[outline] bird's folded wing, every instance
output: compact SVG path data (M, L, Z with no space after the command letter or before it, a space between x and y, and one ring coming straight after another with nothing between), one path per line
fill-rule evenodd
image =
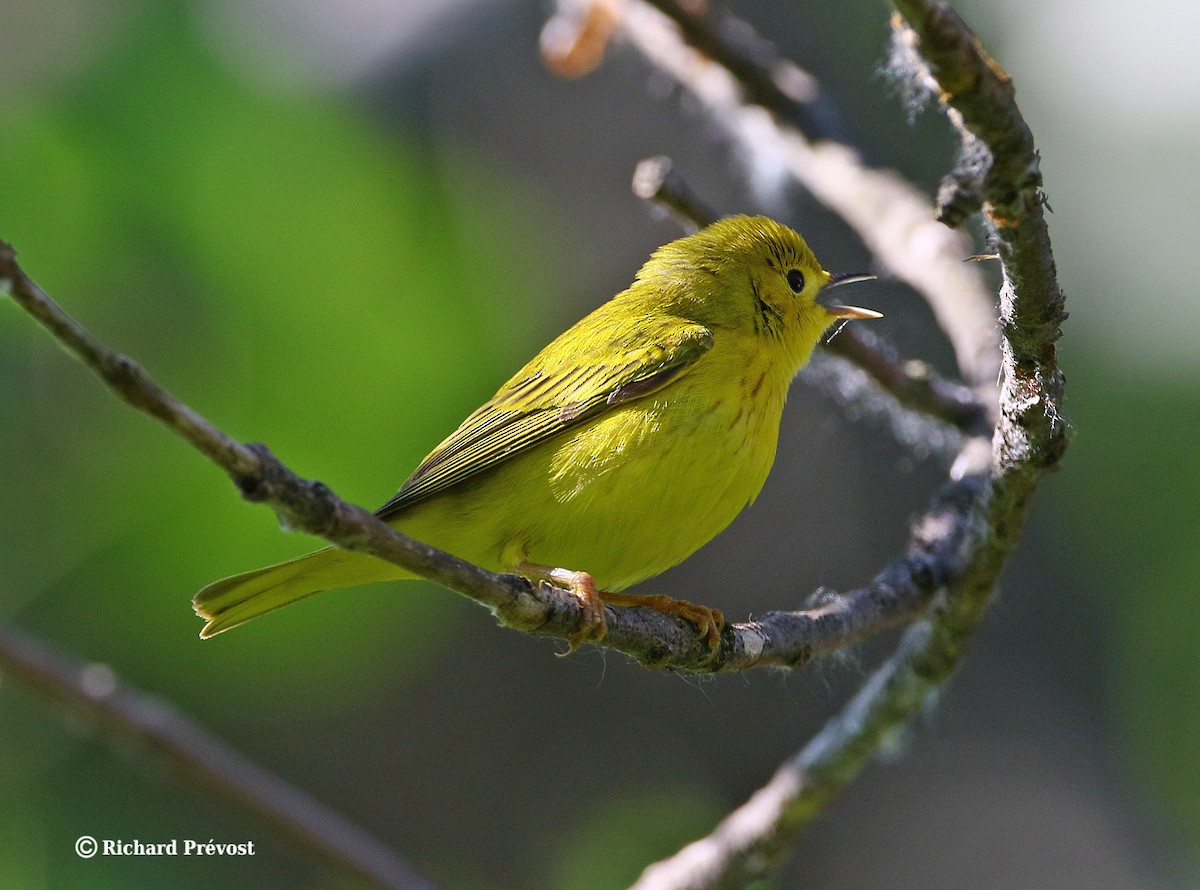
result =
M624 337L620 325L598 343L592 339L590 349L569 351L562 337L526 366L430 453L393 498L376 512L385 520L416 503L491 468L544 441L618 406L661 390L689 368L712 346L713 336L707 327L674 319L664 320L659 331L647 332L643 326L635 336ZM640 341L630 345L625 339Z

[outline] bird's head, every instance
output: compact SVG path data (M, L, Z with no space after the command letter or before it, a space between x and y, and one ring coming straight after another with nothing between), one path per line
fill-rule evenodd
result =
M826 273L801 236L793 230L766 217L733 216L717 222L696 233L660 248L639 275L639 279L673 280L676 284L666 287L675 310L692 320L719 329L733 329L755 334L767 342L779 341L795 359L797 367L805 360L825 330L838 319L878 318L881 313L840 302L831 291L839 286L876 277L866 273Z

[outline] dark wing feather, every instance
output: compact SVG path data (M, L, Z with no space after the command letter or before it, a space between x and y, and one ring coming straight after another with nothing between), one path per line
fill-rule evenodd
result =
M572 332L564 335L503 386L494 397L469 416L460 427L430 453L393 498L376 512L385 521L416 503L498 465L517 454L621 404L649 395L665 386L712 347L712 332L703 326L664 318L654 331L639 330L641 344L633 347L620 343L628 333L618 325L610 336L583 355L566 353L559 347ZM620 363L610 361L613 354L621 356ZM580 324L603 320L590 317Z

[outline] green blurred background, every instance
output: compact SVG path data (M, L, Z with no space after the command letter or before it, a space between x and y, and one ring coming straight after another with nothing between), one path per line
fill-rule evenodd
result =
M829 269L869 262L847 229L801 194L756 199L730 148L630 52L616 51L591 78L561 82L540 68L535 45L547 9L539 2L0 0L0 236L17 246L25 269L100 337L139 359L163 384L237 438L267 442L289 465L368 507L385 501L427 450L552 335L622 287L651 249L679 233L628 193L636 160L666 152L720 211L767 210L802 228ZM204 644L188 597L211 579L310 549L180 442L110 397L10 301L0 304L0 618L178 704L247 754L371 831L450 888L607 888L624 886L647 861L704 832L805 741L888 648L885 639L796 675L762 673L704 681L654 674L592 651L556 660L554 644L497 629L485 611L430 585L385 586L322 596ZM1200 14L1183 2L1151 0L1138 9L1144 33L1080 1L970 3L958 5L1014 79L1043 156L1057 257L1072 316L1062 345L1074 442L1062 473L1048 483L973 655L937 710L812 827L781 887L1200 887L1200 465L1194 456L1200 401L1189 249L1194 241L1200 81L1186 43ZM160 761L118 745L0 676L0 887L346 886L319 862L252 819L178 781ZM646 587L715 604L732 616L800 604L808 590L861 584L896 549L944 468L912 459L872 423L851 424L817 390L795 389L774 474L759 502L710 548ZM931 191L953 157L954 141L935 112L911 122L878 69L886 54L888 7L878 2L742 0L734 8L822 80L872 161L894 166ZM256 841L253 859L76 858L72 844L79 837ZM947 352L919 301L900 285L880 284L871 301L905 351L944 362Z

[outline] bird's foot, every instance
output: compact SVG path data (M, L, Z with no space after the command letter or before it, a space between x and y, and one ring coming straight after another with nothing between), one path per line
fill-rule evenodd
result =
M604 638L607 629L603 611L605 602L597 589L594 579L588 573L527 563L523 563L517 568L521 574L532 579L546 580L565 589L578 600L583 614L579 629L568 637L569 650L559 655L564 656L572 654L584 643L598 643Z
M628 607L645 607L668 615L680 617L697 626L697 638L706 640L712 659L719 653L721 632L725 624L724 616L719 610L660 594L641 595L607 591L599 592L590 573L526 563L521 564L516 571L533 580L547 581L570 592L578 601L583 613L579 629L568 637L569 648L562 656L570 655L585 643L598 643L604 638L607 629L603 611L605 604Z
M681 617L697 626L697 636L706 640L712 657L715 658L719 650L721 632L725 624L722 612L716 609L660 594L641 595L605 591L602 600L609 605L632 607L646 607L669 615Z

